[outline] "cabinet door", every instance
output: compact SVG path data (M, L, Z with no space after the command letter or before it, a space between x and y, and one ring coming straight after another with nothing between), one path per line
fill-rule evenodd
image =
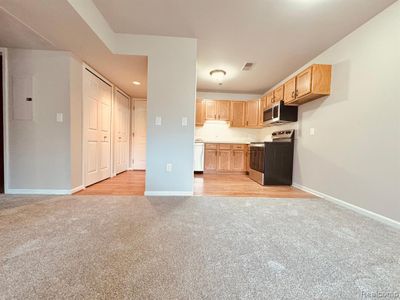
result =
M231 170L234 171L238 171L243 172L246 170L246 166L245 161L246 163L245 151L243 150L234 150L232 151L231 164Z
M217 119L219 120L226 121L230 121L230 105L231 101L225 100L219 100L221 101L217 101Z
M245 116L246 106L246 102L244 101L232 101L231 104L231 127L245 127L246 115Z
M264 102L261 98L259 101L259 108L258 121L258 125L259 127L263 127L263 113L265 108L264 106Z
M310 67L302 72L296 76L296 98L301 97L310 93L312 91L311 90L312 68Z
M217 120L217 101L213 100L205 100L204 108L205 110L205 120Z
M285 103L289 103L293 101L296 97L295 95L296 89L296 79L295 77L291 79L284 84L284 101Z
M267 94L266 97L266 106L267 108L271 108L273 104L273 92L271 92Z
M259 117L259 101L257 100L251 100L246 102L246 127L252 128L256 128L258 127Z
M284 85L282 85L280 86L274 90L274 103L276 103L280 101L283 101L284 99Z
M216 171L217 169L217 149L207 149L205 150L204 167L205 171Z
M233 151L229 150L219 149L218 154L218 165L217 170L220 171L230 171L231 169L231 152Z
M203 100L198 100L200 99L196 100L196 126L203 126L204 124L203 104Z

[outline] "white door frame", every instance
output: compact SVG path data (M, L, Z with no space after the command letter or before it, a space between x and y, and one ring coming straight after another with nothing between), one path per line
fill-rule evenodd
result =
M86 187L86 181L87 151L87 147L86 143L87 139L87 131L85 130L86 126L87 118L87 106L85 102L86 100L85 90L82 84L82 172L83 186ZM109 85L110 85L113 92L115 86L107 79L95 70L85 63L82 63L82 75L87 71L89 71ZM113 114L114 94L115 93L111 92L111 112L110 123L111 121L110 128L110 141L114 140L113 125ZM111 147L110 152L110 177L113 177L113 168L112 164L113 160L113 146L111 141L110 146ZM82 78L83 81L83 75Z
M128 171L130 164L129 164L131 157L130 149L131 137L131 104L132 100L130 96L117 86L114 86L113 93L113 102L112 123L112 128L111 126L112 132L112 146L112 150L113 154L114 154L114 151L116 143L115 136L116 136L114 131L115 129L114 123L116 110L114 110L115 105L114 101L116 101L116 93L119 92L123 95L128 98L129 112L129 122L128 143L129 147L128 160ZM117 175L116 173L116 169L115 156L113 155L112 164L112 175L113 177Z
M9 161L9 109L8 111L9 105L9 85L8 62L8 48L0 48L0 53L2 54L3 78L3 126L4 148L4 170L2 170L4 173L4 191L6 195L9 191L9 178L10 174Z

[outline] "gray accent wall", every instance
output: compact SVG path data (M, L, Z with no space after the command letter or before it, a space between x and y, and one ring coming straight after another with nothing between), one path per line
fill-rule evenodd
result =
M80 160L80 130L81 82L79 62L72 57L70 53L59 51L25 50L21 49L9 49L9 76L10 80L9 97L9 188L20 190L68 190L81 184L81 175L77 170ZM13 104L12 83L13 77L31 75L33 79L33 120L14 120L13 115ZM63 113L63 123L56 122L56 113Z
M387 217L400 222L400 88L400 2L397 2L307 64L317 63L333 65L332 92L330 96L299 106L299 122L293 126L298 127L295 151L294 182L300 185ZM262 130L261 138L267 138L276 127ZM310 135L310 128L315 128L315 135Z

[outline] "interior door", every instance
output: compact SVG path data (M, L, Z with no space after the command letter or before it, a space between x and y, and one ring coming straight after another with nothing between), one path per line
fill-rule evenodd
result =
M110 155L111 153L110 133L111 125L111 109L112 87L87 70L84 71L84 87L83 85L84 100L85 127L86 133L85 137L86 151L85 186L87 186L110 177L111 173L110 163L111 159Z
M134 117L135 121L134 131L133 154L133 161L134 159L133 168L136 170L146 170L146 137L147 115L147 102L142 100L136 100L135 103Z
M114 151L115 171L117 174L125 171L128 169L129 159L129 137L130 113L129 98L122 94L121 92L117 91L115 95L115 117L114 121L115 135Z

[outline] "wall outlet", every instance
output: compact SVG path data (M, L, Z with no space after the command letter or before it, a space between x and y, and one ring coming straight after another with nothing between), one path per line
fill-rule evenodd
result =
M188 124L188 118L186 117L182 117L182 127L186 127Z
M315 128L310 128L310 135L313 136L315 135Z
M57 113L56 116L56 121L60 123L64 122L63 121L63 113Z
M157 126L161 126L162 122L162 118L160 116L156 116L155 121L155 125Z
M166 172L172 172L172 164L171 163L167 163L166 166Z

